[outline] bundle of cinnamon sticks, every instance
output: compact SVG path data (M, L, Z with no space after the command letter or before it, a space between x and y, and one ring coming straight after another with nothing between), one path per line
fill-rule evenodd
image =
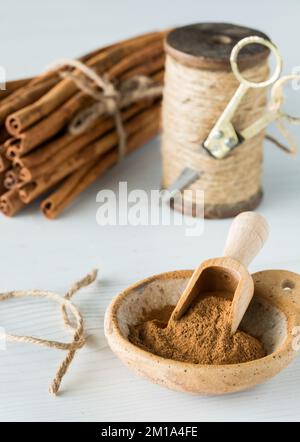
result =
M36 199L46 195L40 206L45 216L51 219L57 218L74 199L107 170L117 163L119 158L118 147L120 141L114 118L106 113L97 117L83 132L74 133L69 130L70 124L78 114L95 103L94 97L82 91L70 77L62 75L61 69L57 68L35 78L8 83L6 91L0 91L0 209L6 216L13 216ZM163 43L165 32L156 32L139 36L95 51L82 57L80 61L118 88L127 80L139 76L144 76L152 80L154 84L163 85L164 59ZM159 129L161 96L143 98L123 107L120 111L124 131L126 135L126 154L138 148L157 135ZM80 77L82 73L75 71L71 75Z

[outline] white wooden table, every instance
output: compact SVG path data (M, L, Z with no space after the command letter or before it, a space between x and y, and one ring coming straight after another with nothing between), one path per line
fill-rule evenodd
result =
M153 141L91 187L59 221L47 222L34 205L14 220L0 218L1 245L0 252L1 264L0 290L32 288L50 289L63 294L70 284L95 267L100 267L100 281L77 295L76 302L84 316L89 337L88 346L79 352L63 383L62 394L56 398L48 396L47 387L65 352L10 343L6 351L0 351L0 420L109 421L233 421L300 421L300 365L298 360L274 380L251 391L226 397L201 398L167 391L136 377L126 369L107 347L103 332L103 318L106 307L114 296L131 283L152 274L174 269L195 267L201 260L220 254L230 221L205 221L205 234L198 238L188 238L181 227L99 227L96 223L96 192L103 188L115 189L118 182L127 180L130 188L154 189L159 187L160 177L159 141ZM184 23L208 20L230 21L260 28L270 33L281 48L287 72L300 63L299 52L293 43L299 36L298 18L300 11L299 1L252 1L241 6L239 0L223 2L215 0L205 3L192 0L165 2L154 0L150 3L130 0L122 1L80 1L54 0L50 2L12 0L1 5L0 24L1 64L7 68L10 78L34 74L55 59L76 56L98 46L142 31ZM264 184L265 198L260 210L271 223L271 237L265 249L256 260L251 270L279 268L300 272L300 203L300 157L290 158L270 145L266 145ZM27 300L1 303L0 325L11 332L67 340L57 307L48 302ZM292 106L296 109L299 91L293 98Z

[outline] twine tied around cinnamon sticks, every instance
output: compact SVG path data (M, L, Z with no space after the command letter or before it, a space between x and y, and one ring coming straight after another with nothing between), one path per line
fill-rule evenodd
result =
M79 290L90 285L97 279L98 270L94 270L84 278L74 284L63 297L53 292L37 290L19 291L14 291L0 295L0 301L3 301L15 298L33 297L36 298L45 298L59 303L61 307L61 311L65 327L73 334L73 339L71 343L66 343L38 338L31 336L19 336L11 334L4 334L3 337L7 342L13 342L28 343L46 347L64 350L68 352L62 363L61 363L51 384L49 389L49 393L55 395L59 392L60 386L63 378L67 372L72 361L77 351L83 347L86 343L85 339L83 319L79 310L70 300ZM72 318L69 315L71 312Z
M71 122L69 126L69 130L71 134L78 135L84 132L96 119L105 114L111 115L114 119L119 141L118 148L119 156L119 160L122 160L126 153L126 133L122 122L121 113L121 109L143 99L151 99L162 95L163 87L157 84L149 77L142 75L138 75L123 81L118 89L115 86L106 76L100 76L93 70L79 60L64 59L55 63L50 69L69 68L73 68L72 71L65 70L60 72L60 77L71 79L81 91L95 99L96 103L79 112Z

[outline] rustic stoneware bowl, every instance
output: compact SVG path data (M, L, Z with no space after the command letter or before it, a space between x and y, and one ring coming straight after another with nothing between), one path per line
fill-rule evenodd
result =
M141 349L131 343L128 339L129 327L140 323L147 318L147 314L155 309L160 309L167 305L175 306L179 298L192 275L193 271L177 271L153 276L130 287L118 296L111 304L106 313L105 322L105 332L109 345L113 351L131 370L155 383L173 390L197 394L207 394L212 395L232 393L251 388L272 378L289 365L296 355L299 348L300 324L300 275L284 271L266 271L258 273L253 276L255 284L255 295L242 323L242 329L261 340L268 354L265 358L248 363L233 365L210 366L179 362L159 357Z

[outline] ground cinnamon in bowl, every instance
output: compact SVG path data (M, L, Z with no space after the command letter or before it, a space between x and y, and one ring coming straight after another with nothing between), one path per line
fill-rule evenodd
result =
M144 322L131 328L129 338L132 343L156 355L173 360L198 364L220 365L225 364L235 364L247 362L265 357L267 353L259 340L240 330L232 337L230 333L229 315L231 300L211 293L195 301L181 320L168 322L173 307L166 307L159 315L154 312Z

